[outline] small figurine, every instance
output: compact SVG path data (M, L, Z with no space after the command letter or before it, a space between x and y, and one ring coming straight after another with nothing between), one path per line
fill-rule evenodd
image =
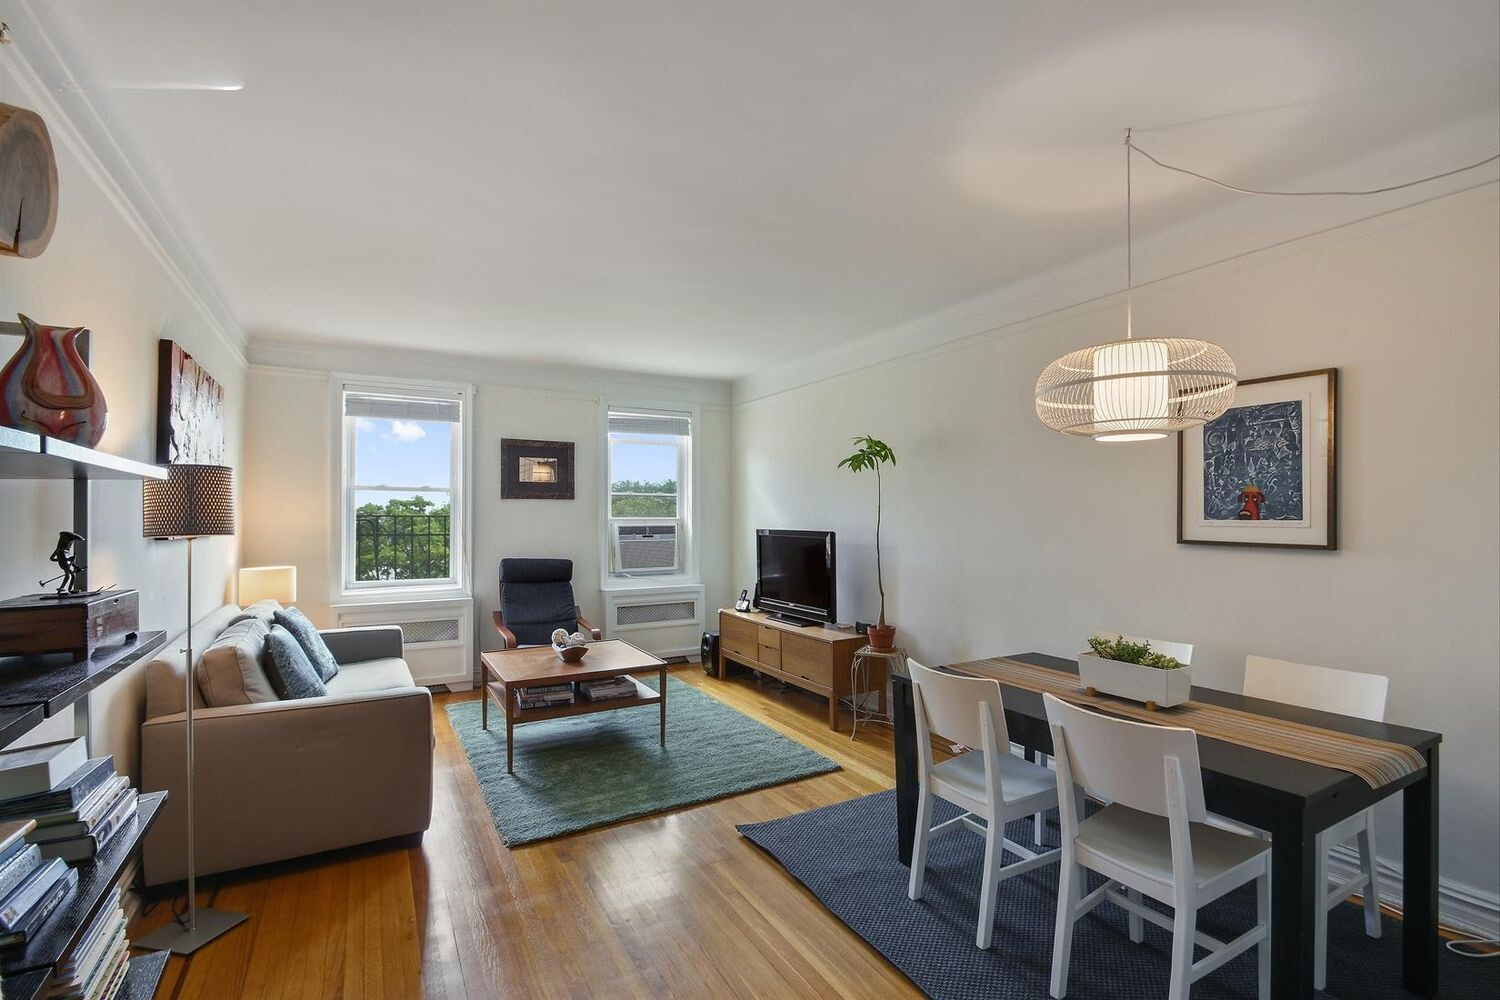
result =
M1244 503L1237 515L1238 520L1262 520L1262 510L1264 503L1264 493L1253 483L1240 488L1239 497Z
M60 581L55 595L59 597L75 594L81 591L77 578L83 567L78 566L73 550L75 544L85 540L84 536L71 531L60 531L56 547L49 557L49 561L56 563L61 571L59 575L47 580L39 581L39 585L44 586L56 580Z

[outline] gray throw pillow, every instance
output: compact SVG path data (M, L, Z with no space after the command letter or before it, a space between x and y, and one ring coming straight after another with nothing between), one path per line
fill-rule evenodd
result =
M271 620L292 634L303 649L316 671L320 681L326 683L339 673L339 664L322 638L319 632L307 616L295 607L275 611Z
M327 689L301 645L290 631L278 624L271 627L268 641L270 654L268 676L278 695L285 700L319 697L327 694Z

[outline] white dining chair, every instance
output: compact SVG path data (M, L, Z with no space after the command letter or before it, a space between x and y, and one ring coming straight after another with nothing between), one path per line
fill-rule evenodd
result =
M1057 1000L1066 996L1074 926L1078 919L1106 900L1128 911L1130 940L1143 941L1143 919L1172 931L1169 1000L1187 1000L1192 983L1253 946L1258 948L1259 1000L1270 998L1270 843L1264 839L1215 825L1205 806L1196 735L1192 730L1131 722L1091 712L1047 694L1043 697L1054 746L1063 844L1050 993ZM1253 880L1258 884L1256 925L1227 943L1196 931L1198 908ZM1082 792L1110 804L1084 819ZM1085 868L1105 876L1104 884L1084 895ZM1142 903L1141 894L1173 907L1171 918ZM1209 953L1194 963L1195 944Z
M1247 655L1243 692L1246 696L1376 721L1383 721L1389 680L1384 676ZM1366 934L1373 939L1381 936L1379 889L1375 860L1374 809L1364 809L1318 834L1316 853L1316 884L1328 888L1330 880L1328 862L1330 847L1354 841L1359 857L1359 872L1352 878L1329 888L1323 904L1316 909L1314 933L1314 985L1318 990L1326 989L1328 912L1355 893L1362 892Z
M1115 632L1097 633L1104 635L1117 635L1128 641L1137 643L1148 642L1153 650L1175 658L1183 665L1190 665L1195 645L1189 643L1130 636ZM1033 818L1033 841L1038 846L1043 846L1042 833L1044 826L1044 815L1038 812ZM1036 759L1038 763L1045 766L1049 763L1048 755L1038 752Z
M985 856L976 939L979 949L991 945L999 882L1060 858L1060 850L1035 853L1004 837L1004 823L1056 805L1057 785L1050 770L1000 750L1009 745L999 682L988 679L963 677L934 670L908 659L913 689L919 764L919 798L909 886L909 898L917 901L922 895L929 839L935 834L964 828L985 837ZM933 733L973 749L941 763L934 763L931 739ZM960 816L933 826L935 799L939 797L966 810ZM1023 860L1001 867L1003 851L1008 850Z

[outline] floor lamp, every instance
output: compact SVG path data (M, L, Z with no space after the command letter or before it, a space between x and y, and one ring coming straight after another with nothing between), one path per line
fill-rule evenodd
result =
M143 480L143 536L158 539L185 539L187 543L187 613L185 690L186 742L187 890L188 904L186 913L134 943L144 949L189 954L248 918L248 914L197 908L196 901L194 818L194 682L192 640L192 548L195 537L234 534L233 473L229 467L198 464L171 464L167 480Z

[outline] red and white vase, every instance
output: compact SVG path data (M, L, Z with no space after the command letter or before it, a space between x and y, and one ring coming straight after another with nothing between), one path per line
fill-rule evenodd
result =
M18 316L25 332L22 346L0 372L0 424L70 442L85 447L93 447L103 435L107 420L107 405L100 387L79 354L76 341L86 328L66 328L38 325L24 315Z

